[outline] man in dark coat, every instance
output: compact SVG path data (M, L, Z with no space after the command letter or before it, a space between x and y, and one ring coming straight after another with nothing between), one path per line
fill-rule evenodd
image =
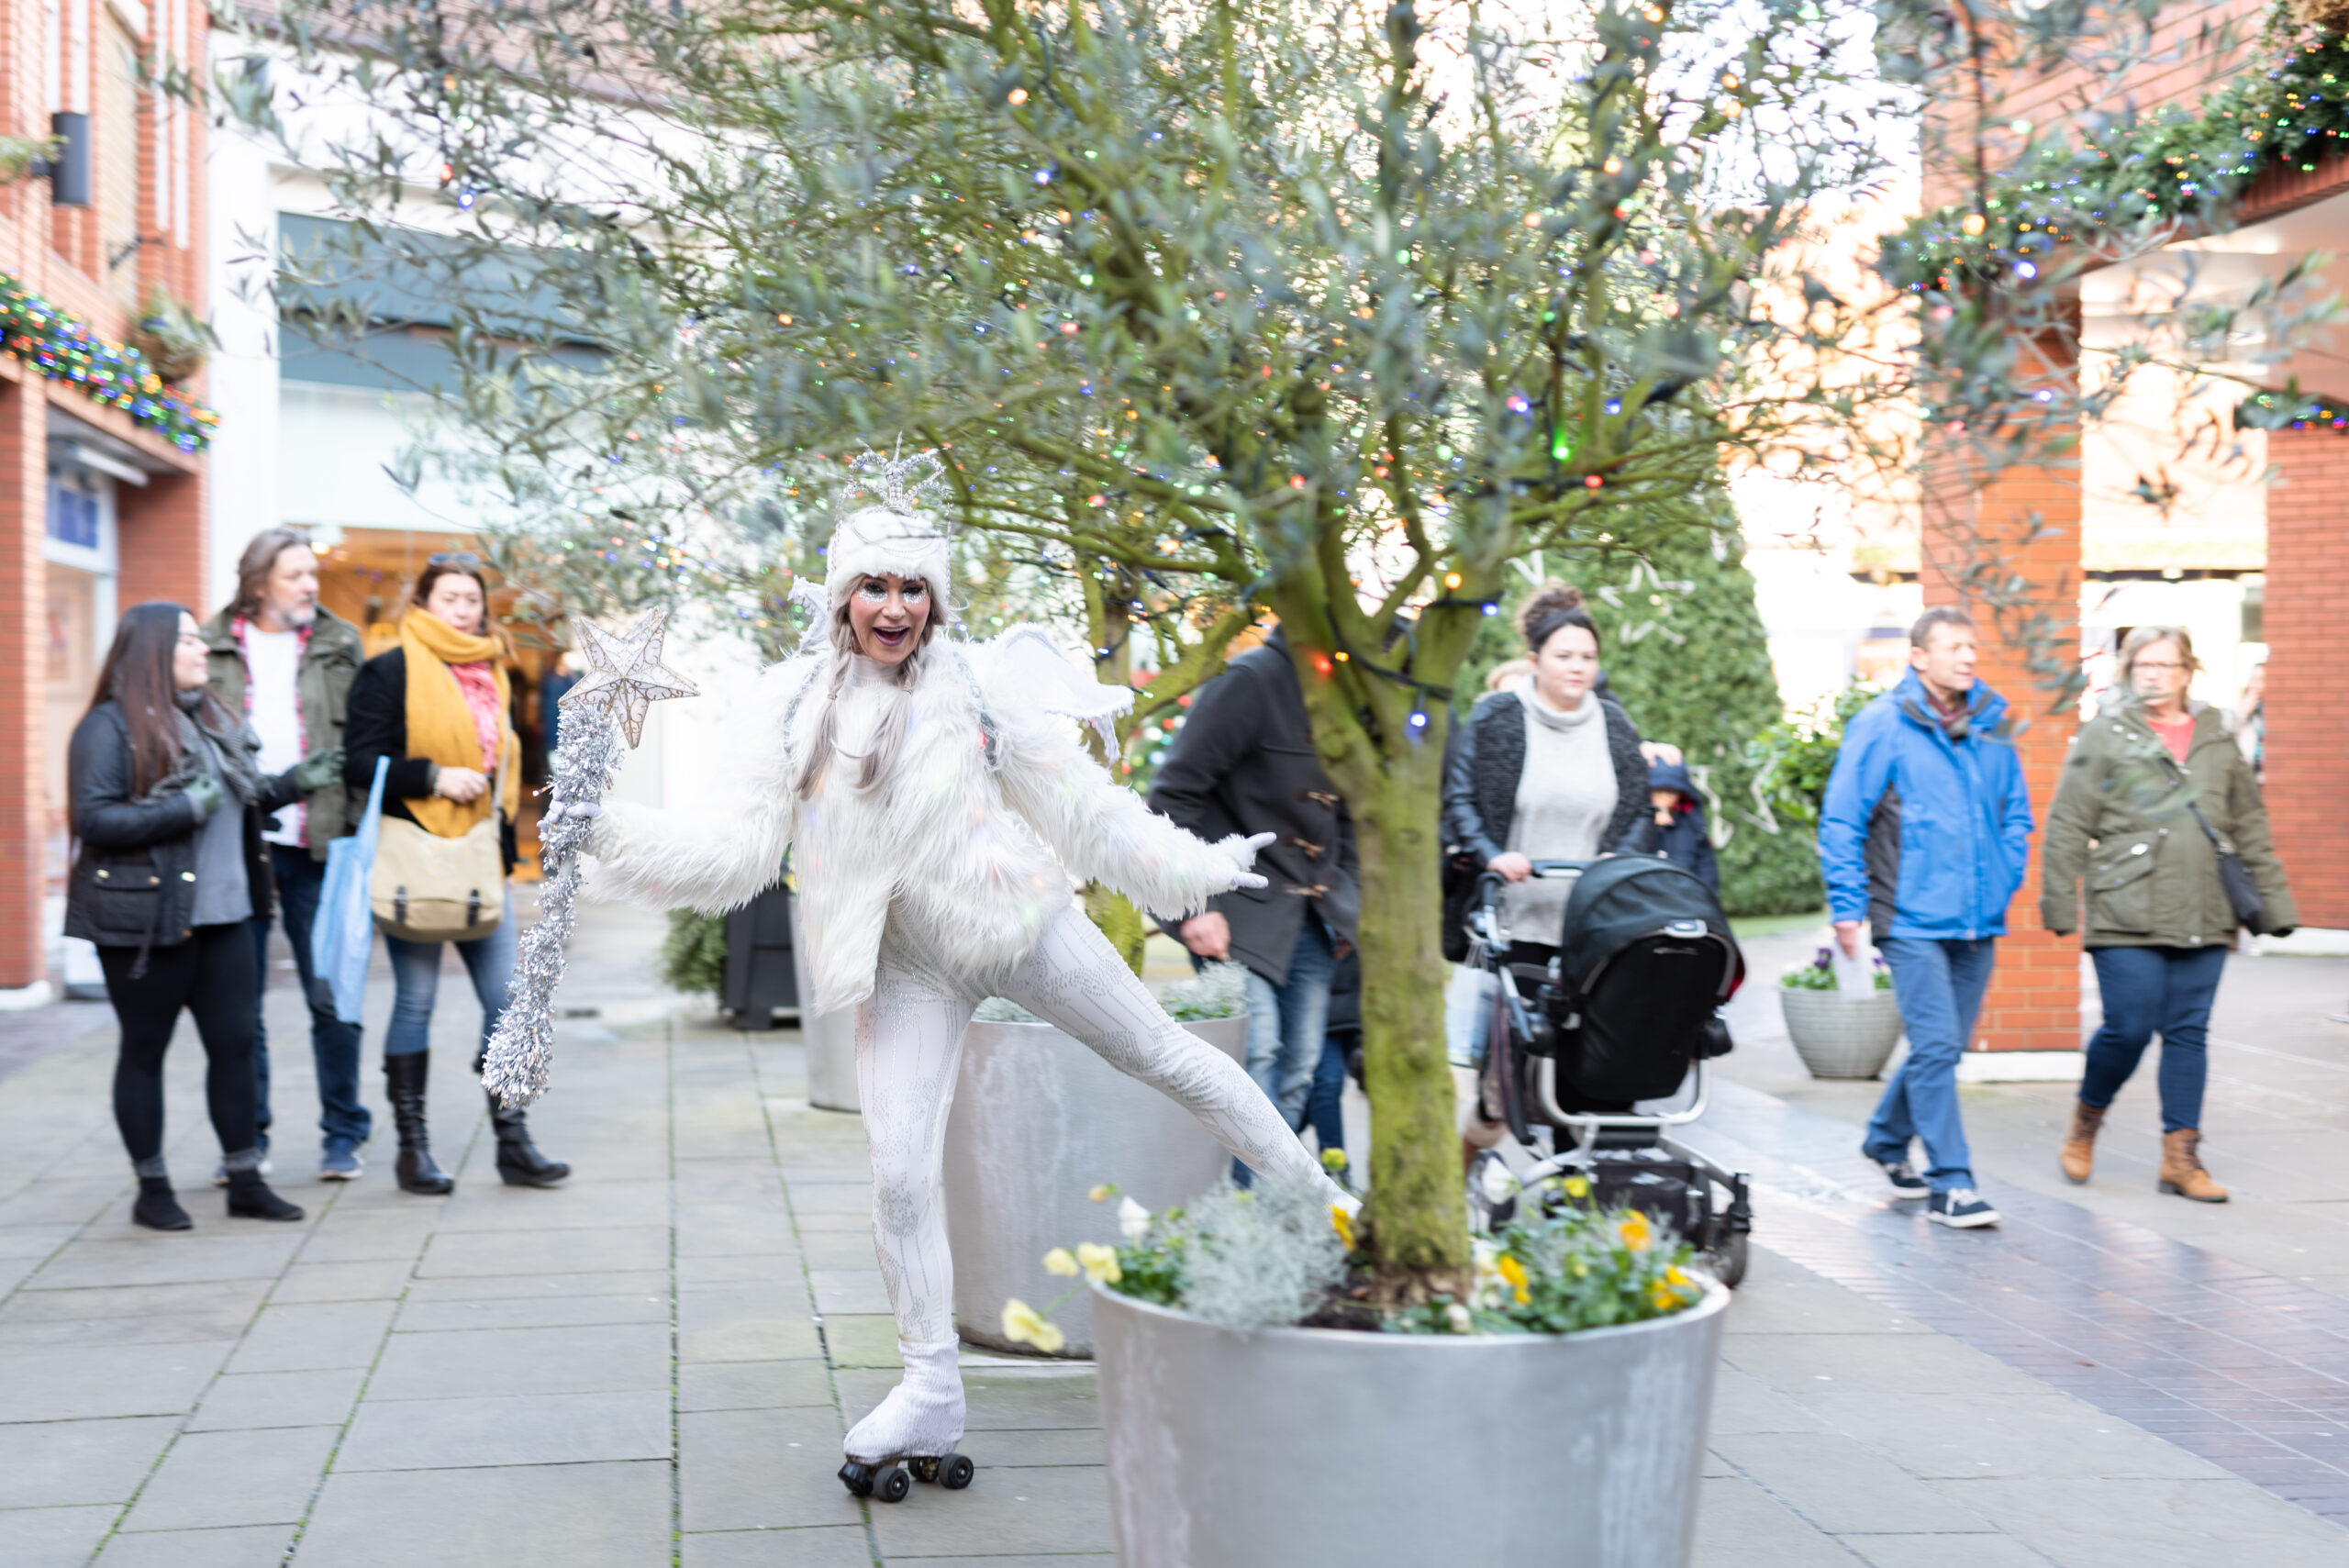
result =
M362 661L359 630L318 604L318 565L306 534L294 528L266 528L249 542L240 561L236 598L204 627L210 689L226 710L252 725L262 742L261 765L277 771L310 756L340 757L351 687ZM351 1180L364 1168L358 1151L373 1125L360 1092L361 1029L341 1021L315 987L309 938L321 894L328 843L348 831L349 802L337 760L321 784L264 823L263 833L278 894L277 906L311 1015L311 1043L320 1101L321 1180ZM254 1042L261 1147L267 1151L271 1121L269 1058L264 1029L257 1019ZM254 916L258 1006L266 991L270 912Z
M1284 638L1276 629L1263 646L1231 660L1224 673L1199 689L1159 772L1148 804L1195 834L1216 840L1236 832L1278 834L1256 861L1269 885L1224 894L1173 931L1197 959L1238 962L1247 967L1248 1072L1296 1128L1324 1048L1330 984L1338 955L1353 943L1358 903L1356 858L1350 817L1318 760L1298 681Z

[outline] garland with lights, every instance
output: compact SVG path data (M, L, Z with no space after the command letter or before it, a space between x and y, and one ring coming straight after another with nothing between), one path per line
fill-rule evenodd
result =
M159 433L184 453L199 453L207 446L220 419L217 412L165 383L138 349L101 339L76 318L26 289L16 276L0 272L0 348L47 378L73 383L95 401L126 411L136 424Z
M2174 106L2108 128L2108 133L2074 149L2046 144L1986 185L1979 208L1955 204L1925 215L1884 243L1877 268L1894 285L1916 293L1997 282L2033 280L2059 244L2167 225L2188 230L2218 227L2227 210L2260 175L2277 168L2312 172L2321 159L2342 154L2349 139L2349 37L2337 30L2304 28L2280 6L2262 36L2261 46L2276 51L2266 71L2251 70L2203 100L2198 112Z

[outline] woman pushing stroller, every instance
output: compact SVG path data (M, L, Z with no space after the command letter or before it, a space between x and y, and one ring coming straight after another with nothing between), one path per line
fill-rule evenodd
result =
M906 1368L901 1383L847 1434L842 1477L854 1486L877 1465L950 1455L964 1427L942 1190L942 1142L964 1029L977 1002L994 994L1023 1006L1186 1106L1235 1157L1263 1175L1323 1183L1332 1203L1353 1209L1239 1065L1172 1022L1071 898L1071 876L1103 881L1162 917L1197 912L1215 893L1264 884L1249 870L1263 838L1202 841L1150 811L1080 747L1073 720L1100 722L1130 702L1130 694L1097 685L1032 628L977 646L944 635L951 556L943 528L921 513L904 464L878 464L880 503L850 514L833 533L820 601L806 651L763 676L756 712L737 728L737 810L685 816L617 803L606 808L589 840L604 889L646 903L724 910L764 889L792 848L816 1012L855 1006L858 1078L874 1180L874 1240Z

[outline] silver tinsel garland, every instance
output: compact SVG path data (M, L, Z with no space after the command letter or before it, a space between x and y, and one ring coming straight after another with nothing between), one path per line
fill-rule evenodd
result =
M540 828L540 862L543 872L538 920L520 935L509 990L509 1001L490 1040L482 1083L507 1109L520 1108L543 1095L549 1087L553 1040L552 997L566 968L565 944L573 926L575 900L581 875L581 859L593 820L568 815L551 817ZM615 779L626 753L618 718L600 704L563 713L562 742L551 760L551 797L561 803L600 801Z
M488 1044L482 1084L506 1108L520 1108L546 1093L550 1084L553 1034L552 997L566 968L565 945L573 929L583 854L594 823L594 813L572 808L599 806L640 734L648 702L695 694L695 686L660 663L666 613L657 608L618 639L582 622L581 643L593 673L562 699L561 743L551 760L550 809L540 827L541 890L539 919L520 936L509 989L509 1001Z

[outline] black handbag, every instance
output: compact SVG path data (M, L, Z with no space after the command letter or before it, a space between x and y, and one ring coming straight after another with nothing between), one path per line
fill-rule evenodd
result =
M2214 829L2189 797L2188 807L2217 853L2220 877L2229 903L2238 924L2254 935L2265 935L2268 929L2263 897L2248 867Z

